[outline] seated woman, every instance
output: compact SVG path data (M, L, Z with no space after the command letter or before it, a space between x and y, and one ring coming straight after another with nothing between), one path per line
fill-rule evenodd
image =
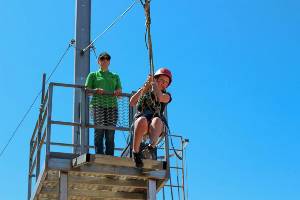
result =
M172 80L172 76L171 71L166 68L161 68L156 71L153 77L149 76L146 82L143 87L138 90L130 99L130 106L137 106L137 112L134 118L134 127L133 150L133 154L136 167L141 168L143 167L142 154L140 149L140 145L142 141L144 135L149 134L150 143L147 147L150 153L154 151L159 137L162 133L164 126L167 122L163 115L164 110L166 106L172 99L170 93L166 92L166 88L171 84Z

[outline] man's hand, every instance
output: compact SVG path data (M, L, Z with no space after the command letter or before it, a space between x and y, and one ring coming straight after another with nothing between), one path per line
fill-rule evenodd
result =
M121 89L118 89L114 91L114 95L116 96L120 96L122 92Z
M99 95L104 94L105 90L101 89L102 88L99 88L95 89L97 94L101 94Z

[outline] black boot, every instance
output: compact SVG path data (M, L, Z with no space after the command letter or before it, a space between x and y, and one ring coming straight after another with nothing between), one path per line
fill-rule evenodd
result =
M142 156L141 152L137 153L133 152L134 160L137 168L142 168L143 166Z
M155 160L157 160L157 148L152 146L150 143L147 147L147 149L150 155L150 159Z

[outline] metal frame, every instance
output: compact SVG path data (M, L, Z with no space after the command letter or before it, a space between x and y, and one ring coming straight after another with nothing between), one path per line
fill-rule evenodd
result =
M129 127L118 127L98 126L89 124L88 118L87 103L87 92L88 92L85 86L72 84L56 83L50 82L48 89L43 96L39 116L30 141L29 161L28 182L28 199L32 198L31 197L32 191L32 182L34 177L37 184L39 183L38 181L43 174L40 173L41 161L45 161L45 165L44 168L47 169L50 156L55 152L51 152L51 146L62 146L74 148L80 148L80 153L75 155L81 155L85 154L89 152L89 148L93 148L93 146L89 146L89 135L88 128L103 128L126 131L130 131L130 127L133 122L134 109L130 108L129 113ZM80 122L76 122L56 121L52 119L52 100L55 87L60 87L75 88L80 90L82 94L82 102L80 109L81 118ZM71 144L56 142L51 142L51 126L55 124L67 126L78 127L80 131L80 144ZM165 143L163 148L164 150L164 156L162 157L166 162L166 180L170 177L171 179L170 170L171 166L170 165L170 157L174 156L168 152L172 149L169 146L169 139L170 135L165 134L164 139ZM41 151L44 144L46 154L45 158L41 158ZM128 97L132 95L127 93L122 93L121 96ZM164 184L156 185L158 191ZM176 148L177 151L183 151L183 149ZM114 150L121 150L119 147ZM181 138L181 136L177 136ZM183 168L180 170L184 170ZM171 183L171 187L173 187Z
M162 192L163 200L167 199L165 193L167 188L169 188L171 192L171 198L172 200L176 198L174 198L173 189L177 190L177 196L179 200L181 199L183 200L187 199L185 177L185 168L184 163L185 159L184 155L185 155L184 151L185 153L186 144L190 141L187 139L185 139L181 136L172 134L168 136L170 137L168 138L172 139L176 138L180 140L180 147L179 149L172 146L172 147L168 149L171 151L175 151L180 153L182 157L181 161L175 154L176 153L168 155L170 160L172 157L172 161L175 162L175 167L169 159L170 167L169 165L170 173L170 178L167 184L165 184L163 189ZM172 182L172 174L171 170L176 170L176 175L173 177L176 177L176 182L178 183L174 184ZM180 164L178 167L178 162L180 162ZM179 180L179 177L181 177L181 180Z

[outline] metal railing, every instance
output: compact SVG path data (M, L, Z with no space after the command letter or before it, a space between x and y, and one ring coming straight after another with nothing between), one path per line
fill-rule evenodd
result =
M81 149L79 154L88 153L89 149L94 147L89 145L89 128L97 128L124 131L130 133L131 129L130 128L133 120L134 110L129 104L129 99L132 94L122 93L117 100L119 107L121 99L127 99L126 103L122 103L124 108L123 112L127 114L127 116L122 116L125 123L118 123L114 126L95 124L89 115L91 110L90 104L91 102L88 93L95 93L95 91L88 90L85 86L79 85L59 83L50 82L47 91L43 92L39 116L30 140L28 183L28 194L30 199L33 180L34 177L36 182L40 174L41 165L42 161L47 161L46 159L52 152L52 146L68 147ZM70 121L54 120L53 112L54 105L53 100L54 89L58 87L67 88L74 90L81 90L80 118L79 122ZM78 144L67 143L58 141L52 141L52 125L56 125L72 127L78 127L80 131L80 139ZM162 152L163 156L161 156L167 163L167 169L169 169L169 145L168 138L165 134L164 143L164 147ZM120 150L123 148L115 148L115 150ZM113 95L111 94L102 94L105 95ZM123 114L120 112L119 116ZM120 121L120 116L118 120Z
M186 165L185 167L186 161L186 147L189 141L188 139L184 139L182 136L171 134L173 135L168 135L169 139L171 142L170 148L169 149L171 153L169 157L169 164L170 176L168 181L164 186L162 190L159 195L163 200L167 199L176 200L184 200L188 199L188 194L186 189L187 185L185 181L186 171Z

